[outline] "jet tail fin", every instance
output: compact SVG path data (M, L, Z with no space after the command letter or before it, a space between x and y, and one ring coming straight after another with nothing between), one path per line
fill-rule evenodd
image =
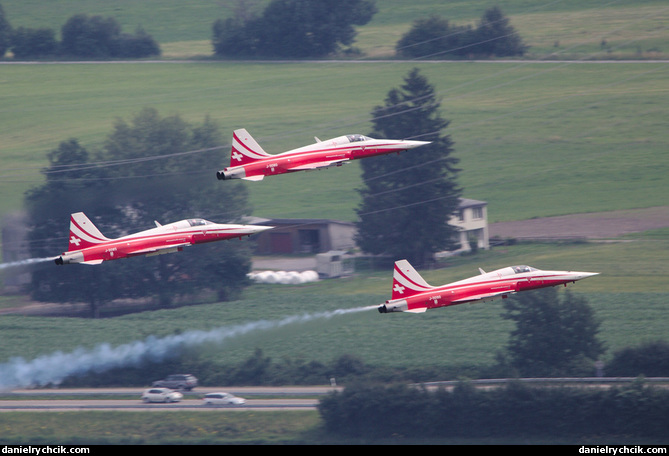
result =
M392 299L400 299L430 290L430 289L434 288L426 282L407 260L400 260L395 262L393 278Z
M79 212L77 213L71 214L70 225L70 234L68 251L74 251L93 246L110 240L109 238L105 237L83 212Z
M248 164L260 159L263 159L271 156L270 154L266 153L253 137L248 132L246 129L238 129L233 132L233 136L230 163L231 167Z

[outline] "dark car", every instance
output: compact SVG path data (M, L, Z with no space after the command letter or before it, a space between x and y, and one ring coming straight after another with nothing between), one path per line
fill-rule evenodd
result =
M197 377L189 374L172 374L174 375L169 375L164 379L152 382L152 386L159 387L189 391L196 387L198 383Z

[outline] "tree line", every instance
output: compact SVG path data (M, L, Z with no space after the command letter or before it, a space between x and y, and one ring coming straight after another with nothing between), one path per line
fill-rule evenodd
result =
M374 0L271 0L262 12L255 11L244 2L239 2L231 17L214 21L212 28L212 44L215 56L229 58L320 58L337 55L356 55L360 52L353 46L357 35L356 27L368 24L378 11ZM0 4L0 59L10 50L16 59L66 57L102 59L107 58L137 58L161 55L160 45L139 26L134 34L123 33L115 18L77 14L68 19L61 29L61 41L57 40L55 30L45 27L35 28L19 27L13 30ZM529 49L501 9L497 6L486 9L476 26L466 25L454 26L445 18L434 15L416 20L409 31L396 43L396 55L405 58L479 58L521 56Z
M352 46L357 33L353 26L361 26L370 22L377 11L374 1L368 0L321 0L273 0L261 14L253 14L246 10L238 10L233 17L214 22L212 42L216 56L227 57L314 58L330 56L340 53L353 54L358 53ZM501 9L495 6L487 9L483 14L478 25L452 26L447 19L435 15L415 21L412 27L396 44L397 56L412 58L476 57L481 58L515 56L522 56L528 48Z
M0 4L0 58L4 56L7 51L11 51L16 59L51 58L90 58L95 59L118 58L139 58L160 55L161 51L158 43L140 27L132 34L122 32L121 27L114 18L95 15L77 14L69 18L61 28L61 40L57 40L55 31L49 27L32 28L24 27L12 28Z
M504 387L479 390L466 381L460 382L451 392L441 388L436 391L402 385L354 385L320 400L319 409L326 431L351 437L378 438L566 438L598 436L616 436L664 439L669 425L669 390L645 385L641 378L631 385L606 389L562 387L537 387L514 382Z
M436 15L416 20L409 31L398 41L395 48L398 56L409 58L431 59L438 58L482 58L520 56L524 55L528 47L499 7L495 6L485 10L476 27L469 25L453 25L446 18Z

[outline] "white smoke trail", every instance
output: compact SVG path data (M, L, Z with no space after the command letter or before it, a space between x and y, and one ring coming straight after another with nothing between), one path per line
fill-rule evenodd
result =
M42 263L52 261L58 257L49 257L45 258L34 258L17 261L13 262L3 263L0 264L0 270L1 270L13 267L25 266L29 265Z
M230 339L257 331L265 331L293 324L307 323L314 320L331 318L336 316L376 309L377 305L364 307L292 316L276 321L264 320L226 327L221 327L206 331L196 330L160 338L151 336L141 341L136 341L114 347L106 343L101 344L91 349L79 348L69 353L57 352L27 361L23 358L12 358L6 363L0 365L0 389L5 389L51 385L58 385L68 376L93 372L103 372L112 368L136 366L147 360L157 361L167 359L176 349L194 347L209 343L221 344Z

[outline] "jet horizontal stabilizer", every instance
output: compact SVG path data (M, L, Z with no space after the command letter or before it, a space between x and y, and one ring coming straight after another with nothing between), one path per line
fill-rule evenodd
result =
M404 312L415 313L422 313L426 312L427 308L428 307L420 307L422 308L409 309L404 311Z

